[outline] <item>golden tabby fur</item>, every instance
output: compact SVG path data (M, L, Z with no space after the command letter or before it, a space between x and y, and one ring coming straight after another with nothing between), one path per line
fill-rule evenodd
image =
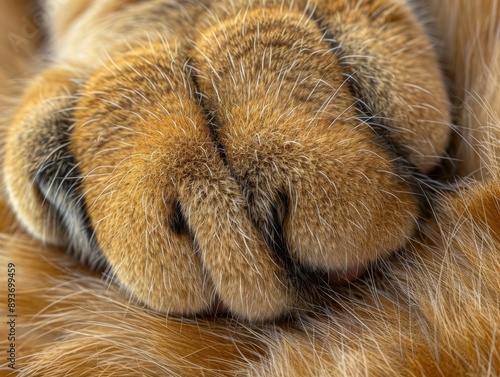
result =
M0 74L11 81L4 86L3 171L6 197L27 233L19 229L5 206L0 252L3 298L8 262L16 263L17 288L16 371L4 364L4 371L31 376L94 375L222 375L308 376L327 375L412 376L494 376L500 374L500 244L498 132L500 128L500 3L496 0L423 0L408 2L392 0L235 0L215 1L135 0L78 1L46 0L39 9L11 1L0 4L6 40L0 53L7 59ZM44 33L26 35L26 22L33 23L41 11L45 17ZM44 35L43 55L34 52ZM2 352L11 346L1 337Z

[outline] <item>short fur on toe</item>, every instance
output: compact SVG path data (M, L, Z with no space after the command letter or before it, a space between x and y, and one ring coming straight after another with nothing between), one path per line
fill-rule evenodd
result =
M217 302L233 315L252 320L272 320L329 299L322 287L325 275L360 270L402 248L417 231L427 199L418 177L436 166L449 140L449 106L439 65L427 35L404 3L385 1L288 2L255 0L188 2L157 0L145 2L110 0L53 12L47 20L48 48L53 56L29 87L9 127L4 170L7 192L16 214L34 236L68 248L84 262L105 268L108 277L150 308L167 314L190 315L210 312ZM79 39L82 28L91 31Z

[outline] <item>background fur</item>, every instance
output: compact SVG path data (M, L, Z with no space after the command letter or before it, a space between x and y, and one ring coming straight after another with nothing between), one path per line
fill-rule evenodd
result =
M454 147L464 162L458 165L464 181L460 193L442 197L433 222L427 225L422 238L414 241L405 252L395 256L381 266L381 276L373 276L338 294L331 309L321 313L303 313L299 319L290 323L251 325L225 318L185 320L158 315L127 301L115 286L109 286L98 277L79 267L77 262L60 251L38 244L12 225L11 217L6 208L0 243L0 267L11 261L17 264L18 290L18 374L33 376L88 375L181 375L206 376L263 375L275 376L360 375L379 376L398 375L495 376L500 374L500 278L499 198L500 192L497 133L500 129L500 51L499 47L500 2L493 0L474 2L463 0L423 0L415 3L416 11L426 15L430 29L434 31L442 60L454 93L456 119L461 131ZM2 45L2 77L29 76L28 49L22 54L13 53L8 43ZM0 24L6 30L19 30L25 6L14 9L0 9L0 15L12 15ZM22 85L22 79L12 88L4 86L6 113L13 95ZM4 298L6 273L1 273L0 289ZM1 338L0 349L7 349L5 339ZM18 4L3 2L1 8ZM35 38L29 48L35 48L38 42Z

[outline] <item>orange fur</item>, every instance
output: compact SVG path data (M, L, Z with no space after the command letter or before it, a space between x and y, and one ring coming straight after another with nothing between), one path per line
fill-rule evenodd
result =
M178 4L158 0L138 3L112 0L90 3L62 32L50 35L54 62L35 79L12 118L5 150L5 182L11 204L30 232L50 243L66 245L91 265L106 260L114 279L151 308L170 314L202 313L219 304L231 313L253 320L271 319L324 299L320 282L314 275L326 275L331 282L356 278L370 263L401 248L417 228L422 194L415 173L429 171L437 165L450 136L448 102L438 65L428 39L403 3L388 1L291 2L247 0ZM163 11L176 18L164 26ZM127 29L125 41L115 37ZM83 37L79 31L83 28L93 31Z
M301 308L288 320L254 324L236 319L204 317L189 319L166 316L142 306L116 285L110 285L58 249L44 245L17 231L6 220L0 240L0 267L12 261L17 265L18 358L16 375L39 376L79 375L151 375L215 376L254 375L279 376L358 375L381 376L495 376L500 374L500 269L498 144L497 133L500 126L499 1L475 2L448 0L421 0L434 26L429 26L440 39L438 52L453 85L456 114L461 132L455 143L461 173L477 172L474 177L465 178L456 192L440 193L432 208L432 215L409 240L403 250L379 261L362 280L326 291L327 306ZM91 218L102 227L104 248L122 259L121 248L141 226L151 227L149 231L162 254L153 256L152 263L164 257L155 211L146 224L140 222L148 206L138 211L131 204L141 201L143 192L133 191L137 184L149 186L148 200L162 201L155 188L173 185L193 208L204 208L224 198L241 195L237 187L232 189L219 156L208 148L206 133L180 117L175 123L182 126L166 137L137 139L136 145L143 149L129 159L125 143L121 148L98 148L98 141L106 139L106 130L84 121L75 127L75 154L89 174L102 164L90 156L123 162L110 168L120 182L132 168L147 163L150 170L177 169L176 179L204 179L205 175L195 173L207 166L216 171L214 187L228 190L207 192L218 197L207 203L193 195L193 186L165 178L149 182L142 175L130 178L131 187L112 186L108 175L90 174L84 184ZM97 73L84 72L87 95L78 99L78 119L92 120L101 108L108 111L113 105L97 101L93 93L99 91L107 100L130 80L141 91L151 83L141 82L132 68L119 76L131 60L136 66L154 47L132 51L133 60L121 57ZM181 68L170 89L162 92L170 106L185 106L183 113L202 117ZM221 134L224 145L234 145L234 152L227 148L229 161L240 162L243 172L254 163L243 147L251 144L239 135ZM219 108L230 101L217 102L208 83L198 82L210 105L232 121L240 115L230 106ZM266 244L257 233L249 240L258 243L256 261L266 271ZM181 277L192 271L192 280L201 279L197 269L182 270L186 265L165 259L164 263ZM145 126L158 127L154 109L145 102L136 116L148 119ZM206 55L214 45L208 38L198 61L209 58L212 65L223 64L223 57ZM51 76L49 90L70 90L75 81L62 77L62 87ZM246 235L256 231L236 209L230 225L240 221ZM188 218L203 232L213 233L203 221L203 211ZM166 142L177 145L166 159L159 160L150 152L165 149ZM180 153L188 148L200 149L199 161ZM129 213L125 224L121 218L108 220L106 215L119 211ZM218 88L222 95L240 97L246 93L231 94L232 87ZM386 226L383 221L370 237L379 239ZM247 311L245 301L230 307L235 313ZM273 123L278 115L270 108L263 118ZM226 219L219 224L221 234L232 230ZM272 305L256 316L275 316ZM280 286L260 286L258 292L272 292ZM300 253L297 258L311 258L315 264L331 264ZM237 235L230 233L222 247L229 247ZM285 296L283 306L303 305ZM5 272L1 272L0 291L5 296ZM354 142L365 142L362 133L352 133ZM182 48L159 60L166 61L183 52ZM351 100L346 94L339 106L348 108ZM164 305L142 299L156 310ZM209 290L204 301L218 300ZM198 305L187 299L185 311ZM0 337L0 350L6 349L6 340ZM204 262L219 269L220 261ZM274 279L272 270L261 284ZM403 199L414 213L412 199ZM180 229L179 245L187 239ZM252 216L262 220L257 206ZM116 45L120 55L127 43ZM199 76L210 79L209 68ZM138 264L125 265L125 274ZM398 184L396 180L387 182L388 189ZM41 89L31 85L35 98ZM279 181L279 174L274 173L266 176ZM11 145L10 162L17 152ZM22 174L22 165L10 172ZM234 295L222 293L223 302ZM221 277L232 272L229 264ZM249 265L240 273L247 274L253 266ZM342 135L350 135L349 129L341 129ZM300 170L300 178L312 173ZM135 290L134 281L125 288ZM312 220L309 212L302 222ZM204 250L214 250L215 246L204 246ZM272 142L272 133L263 140ZM198 239L209 239L200 232ZM109 116L120 117L118 110ZM194 63L202 71L203 63ZM33 200L26 204L35 209ZM288 127L279 132L293 132ZM112 201L122 194L122 201ZM382 24L395 20L385 18ZM307 39L307 30L300 33ZM178 292L180 298L189 294Z

